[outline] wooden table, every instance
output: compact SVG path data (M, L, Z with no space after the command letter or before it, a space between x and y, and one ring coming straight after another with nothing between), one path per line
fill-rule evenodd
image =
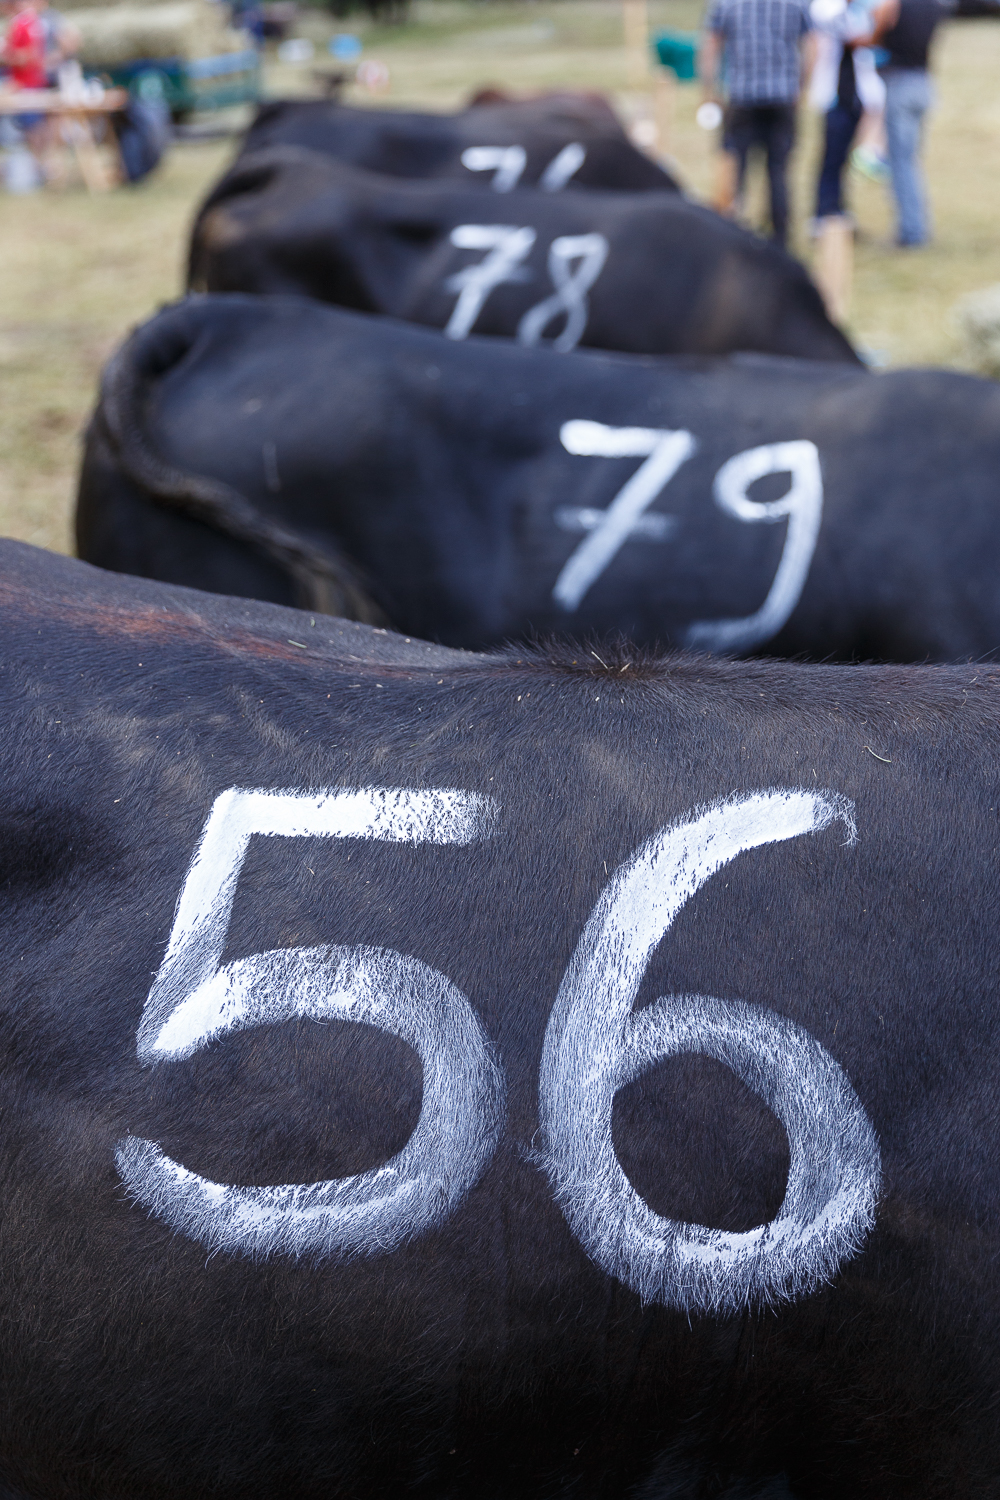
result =
M43 114L58 122L60 140L73 154L86 187L92 192L104 192L117 185L124 177L118 145L111 116L125 108L128 97L127 89L113 88L105 91L99 100L70 100L54 89L34 90L0 90L0 116ZM110 165L102 161L94 131L96 120L106 118L108 142L112 149L112 161Z

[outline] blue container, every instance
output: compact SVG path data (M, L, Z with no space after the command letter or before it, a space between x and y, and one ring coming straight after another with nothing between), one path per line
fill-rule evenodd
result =
M655 34L652 44L660 65L673 71L679 81L693 81L697 76L698 34L671 30L661 30Z
M329 43L329 52L339 61L347 63L355 62L363 50L361 41L355 34L336 34Z

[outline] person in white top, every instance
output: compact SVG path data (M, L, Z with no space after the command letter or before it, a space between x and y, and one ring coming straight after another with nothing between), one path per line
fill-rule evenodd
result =
M874 156L874 143L880 134L886 89L876 70L875 57L869 42L872 30L871 10L864 0L812 0L811 15L817 34L817 54L810 87L810 103L825 114L824 154L817 186L815 220L844 215L843 173L853 141L857 137Z

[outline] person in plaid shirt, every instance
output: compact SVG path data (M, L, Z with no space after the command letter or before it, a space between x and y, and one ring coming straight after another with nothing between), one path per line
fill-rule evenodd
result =
M735 199L741 196L749 152L754 146L765 150L769 177L772 232L777 242L786 243L788 222L787 162L794 143L796 104L812 66L814 47L808 0L713 0L706 21L707 35L702 49L701 70L707 97L715 98L723 62L728 95L723 127L723 148L733 161Z

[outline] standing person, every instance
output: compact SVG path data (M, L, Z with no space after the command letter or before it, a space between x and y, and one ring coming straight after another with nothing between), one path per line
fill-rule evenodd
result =
M928 72L928 53L936 27L952 7L942 0L886 0L874 12L874 40L889 55L880 68L886 87L886 130L892 187L897 209L897 245L906 249L925 244L930 234L926 191L920 158L924 118L933 101L933 91Z
M3 61L8 70L11 83L15 89L45 89L46 77L44 64L46 39L44 29L36 6L31 2L19 6L15 0L6 0L3 9L12 16L3 47Z
M16 90L46 89L45 53L46 36L39 12L48 0L21 4L16 0L4 0L2 9L12 16L0 56L7 69L10 82ZM47 120L45 114L33 112L14 116L14 122L24 134L32 154L40 162L47 141ZM36 181L42 169L38 166L35 170Z
M815 216L817 222L827 217L844 215L842 179L851 144L864 111L857 87L853 49L844 39L827 30L821 39L830 58L823 57L832 75L831 97L824 103L817 87L819 66L813 76L812 101L824 111L824 153L817 185ZM824 79L824 94L829 87Z
M844 215L843 175L852 142L868 123L867 138L880 128L885 99L885 85L876 72L873 53L869 45L873 19L865 0L812 0L811 15L817 30L817 57L810 88L810 102L824 114L824 152L817 188L815 219L817 227L823 218ZM860 147L873 155L869 146Z
M45 68L48 87L57 87L59 83L59 70L63 63L76 57L83 41L79 29L45 1L40 8L40 18L45 39Z
M724 52L729 99L723 123L723 149L733 160L736 199L742 195L748 156L754 146L766 152L773 238L782 244L786 243L789 217L786 171L795 136L795 113L800 91L811 69L814 39L807 0L713 0L706 22L707 34L701 51L701 72L707 99L714 99L719 90L720 66Z
M848 315L853 274L853 219L845 210L843 178L850 148L865 113L865 80L884 95L884 86L875 73L871 51L854 46L857 39L871 32L871 20L862 0L812 0L811 14L817 29L817 56L810 87L810 101L824 112L824 151L817 186L816 208L810 231L816 242L812 273L832 319L839 323Z

